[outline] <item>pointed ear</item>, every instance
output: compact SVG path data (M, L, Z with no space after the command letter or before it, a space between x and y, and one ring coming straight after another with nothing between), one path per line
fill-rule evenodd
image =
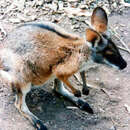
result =
M104 9L100 7L96 7L98 8L95 8L92 14L91 19L91 24L97 32L102 33L106 31L107 29L108 20L107 15Z
M94 30L89 28L90 29L86 29L86 40L89 42L86 42L89 48L90 48L94 51L99 52L97 51L101 51L107 46L107 42L104 38L103 39L101 35L100 37L100 34Z
M96 47L98 42L99 42L101 38L99 34L95 31L94 30L89 28L90 29L86 29L86 39L89 43L88 42L88 46L92 48Z

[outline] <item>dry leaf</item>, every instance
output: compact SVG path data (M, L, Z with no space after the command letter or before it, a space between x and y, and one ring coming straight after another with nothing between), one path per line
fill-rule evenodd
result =
M22 21L20 19L16 18L10 18L9 21L13 23L20 23Z
M35 15L31 15L33 16L30 16L30 20L28 21L32 20L31 21L35 20L40 16Z
M11 12L10 11L15 9L16 7L17 6L12 3L9 7L8 5L6 12L5 10L5 13Z
M63 2L59 1L58 4L59 10L63 10L64 9L63 4Z
M22 21L28 21L28 19L22 15L21 14L17 14L17 18L21 19L19 20Z
M37 0L36 3L36 4L40 6L43 5L44 1L42 0Z
M88 17L92 15L91 14L88 10L84 10L79 8L71 8L67 7L69 8L64 8L65 13L68 15L80 16L84 16Z
M19 10L23 10L24 9L25 1L26 0L14 0L14 4L18 7Z

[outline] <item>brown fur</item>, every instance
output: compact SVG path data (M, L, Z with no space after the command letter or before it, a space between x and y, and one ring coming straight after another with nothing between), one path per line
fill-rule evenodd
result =
M100 38L100 37L98 33L97 32L93 32L95 31L91 29L86 29L86 38L88 42L96 42L94 41Z
M81 49L85 41L83 38L78 37L73 39L69 38L65 38L57 35L56 33L48 31L43 29L37 28L31 29L31 27L23 26L13 32L12 33L4 43L4 45L5 45L3 49L9 48L10 52L11 50L11 55L14 57L15 61L12 60L12 65L7 66L11 69L10 71L16 70L14 71L16 72L11 72L13 77L13 75L18 75L15 73L19 73L18 77L19 78L15 80L23 80L21 81L17 81L20 82L25 83L30 82L34 84L35 85L40 85L45 83L51 76L55 76L59 78L64 81L64 79L68 79L71 76L76 72L78 71L80 63ZM31 52L28 48L23 48L23 50L20 50L21 43L19 42L18 41L23 38L25 40L25 44L27 42L31 49ZM13 35L16 38L12 40ZM20 33L19 34L17 37L16 33ZM3 57L4 53L0 54L3 55L0 57ZM23 51L27 51L25 53L21 52ZM70 89L74 90L71 86ZM22 33L25 32L25 34L20 34L21 33ZM9 58L8 56L7 59Z
M58 77L62 77L66 75L67 78L74 74L78 69L78 65L76 67L73 67L73 65L74 64L79 64L79 62L77 58L76 57L75 59L76 55L80 55L79 52L79 45L80 47L83 43L82 44L83 39L72 40L68 38L69 39L66 39L57 35L53 33L49 32L49 36L47 33L39 33L34 37L39 47L36 51L38 51L35 53L42 52L44 53L39 55L39 59L35 59L37 60L35 61L37 65L36 66L38 65L39 70L40 71L36 70L37 75L40 75L41 77L42 78L38 77L42 83L43 83L48 80L49 77L53 75L57 76ZM36 79L32 79L32 83L37 85L39 84L35 82L39 80L35 78ZM73 63L69 61L72 61L73 59ZM72 66L73 68L72 70ZM40 82L39 83L40 85Z

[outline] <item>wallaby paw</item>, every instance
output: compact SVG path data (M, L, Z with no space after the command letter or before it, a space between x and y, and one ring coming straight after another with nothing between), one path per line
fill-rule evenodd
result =
M87 87L83 87L82 92L84 95L88 95L89 93L89 89Z
M83 101L80 99L78 101L78 107L82 110L87 112L91 114L94 114L93 110L88 103Z
M81 92L78 90L76 90L74 94L74 96L79 97L81 97Z
M34 126L36 129L37 130L47 130L47 127L44 125L43 125L42 121L38 120L37 119L34 125Z

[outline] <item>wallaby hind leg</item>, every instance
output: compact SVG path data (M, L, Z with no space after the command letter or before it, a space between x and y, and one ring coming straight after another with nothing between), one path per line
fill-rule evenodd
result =
M81 71L83 72L80 72L81 80L82 78L83 86L82 93L86 95L90 94L89 93L89 90L87 85L86 82L85 71Z
M92 109L87 102L80 98L76 97L71 93L64 87L63 82L62 83L59 79L55 79L54 82L54 90L58 93L67 98L77 106L81 109L87 111L89 113L93 114L93 110Z
M18 84L12 84L15 85L11 87L16 87L17 89L16 94L16 98L15 105L16 107L23 116L30 120L34 127L38 130L47 130L46 126L43 125L42 121L41 121L34 115L32 115L34 114L30 112L26 104L26 103L25 99L26 101L26 96L27 94L30 90L31 84L28 84L25 86L20 87Z

